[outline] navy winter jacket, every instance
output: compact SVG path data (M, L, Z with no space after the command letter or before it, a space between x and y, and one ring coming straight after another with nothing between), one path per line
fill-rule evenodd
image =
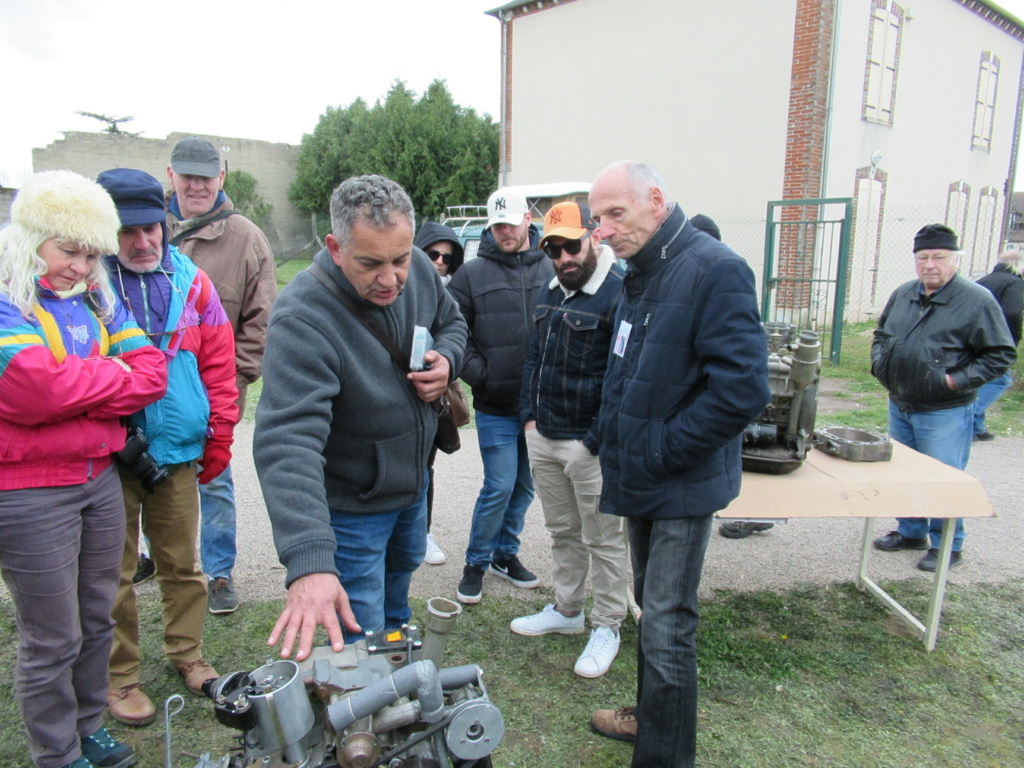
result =
M598 430L603 480L601 512L651 520L706 516L724 508L739 494L741 469L741 438L743 430L768 404L767 344L759 316L753 273L745 261L727 246L693 227L677 204L660 227L628 264L606 376Z

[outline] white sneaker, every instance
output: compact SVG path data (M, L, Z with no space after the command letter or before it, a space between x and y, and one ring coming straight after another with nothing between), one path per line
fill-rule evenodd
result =
M596 678L605 674L616 657L620 646L620 638L618 634L608 627L597 627L592 631L590 639L585 649L578 659L574 669L575 674L585 678Z
M585 628L585 617L582 611L574 617L568 617L556 610L554 604L549 604L539 613L514 619L511 623L510 628L514 633L526 636L538 636L551 633L568 634L581 634Z
M427 544L424 562L431 565L439 565L445 563L447 558L444 552L436 543L431 533L427 533Z

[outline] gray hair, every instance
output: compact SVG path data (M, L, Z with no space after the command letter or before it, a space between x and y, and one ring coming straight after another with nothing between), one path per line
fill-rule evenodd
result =
M401 216L407 219L413 231L415 230L415 214L412 202L405 190L398 183L379 175L363 175L345 180L333 193L330 205L332 233L342 247L348 245L352 239L352 228L358 219L377 229L391 229L399 223L396 217Z
M665 185L661 176L649 165L636 161L622 161L610 167L620 166L625 172L633 189L640 197L645 198L652 189L657 188L667 195Z
M1020 275L1022 266L1021 262L1024 257L1024 252L1013 250L1006 250L1001 253L998 258L998 263L1006 266L1009 270L1015 274Z

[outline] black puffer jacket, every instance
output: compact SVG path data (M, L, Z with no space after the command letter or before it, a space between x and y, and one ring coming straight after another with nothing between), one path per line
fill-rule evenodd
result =
M540 235L532 224L529 230L530 249L514 254L500 252L489 232L484 234L476 258L469 261L456 273L448 287L470 328L461 378L472 386L475 409L494 416L517 416L523 372L529 340L533 331L533 311L540 293L555 274L551 262L536 246Z
M1015 345L1019 345L1024 328L1024 278L1012 271L1004 264L997 264L991 273L977 280L977 283L988 289L997 300L1002 310Z
M1016 359L1016 351L998 303L986 289L957 274L941 290L927 297L921 292L919 280L908 281L893 292L880 316L874 335L871 353L871 372L888 392L893 403L905 412L927 412L963 406L974 401L980 386L1004 373ZM945 378L949 373L957 388L950 390Z

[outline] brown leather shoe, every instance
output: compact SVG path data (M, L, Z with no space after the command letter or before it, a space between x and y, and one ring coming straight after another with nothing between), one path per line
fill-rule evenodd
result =
M140 688L138 683L118 688L109 688L107 696L107 705L111 715L115 720L123 724L136 727L148 725L154 721L156 716L156 708L145 693Z
M217 672L204 658L200 658L177 667L177 671L181 674L189 691L197 695L204 695L201 685L206 681L220 676Z
M595 710L591 719L591 726L593 730L600 734L613 739L629 742L636 742L637 724L634 707L625 707L617 710Z

